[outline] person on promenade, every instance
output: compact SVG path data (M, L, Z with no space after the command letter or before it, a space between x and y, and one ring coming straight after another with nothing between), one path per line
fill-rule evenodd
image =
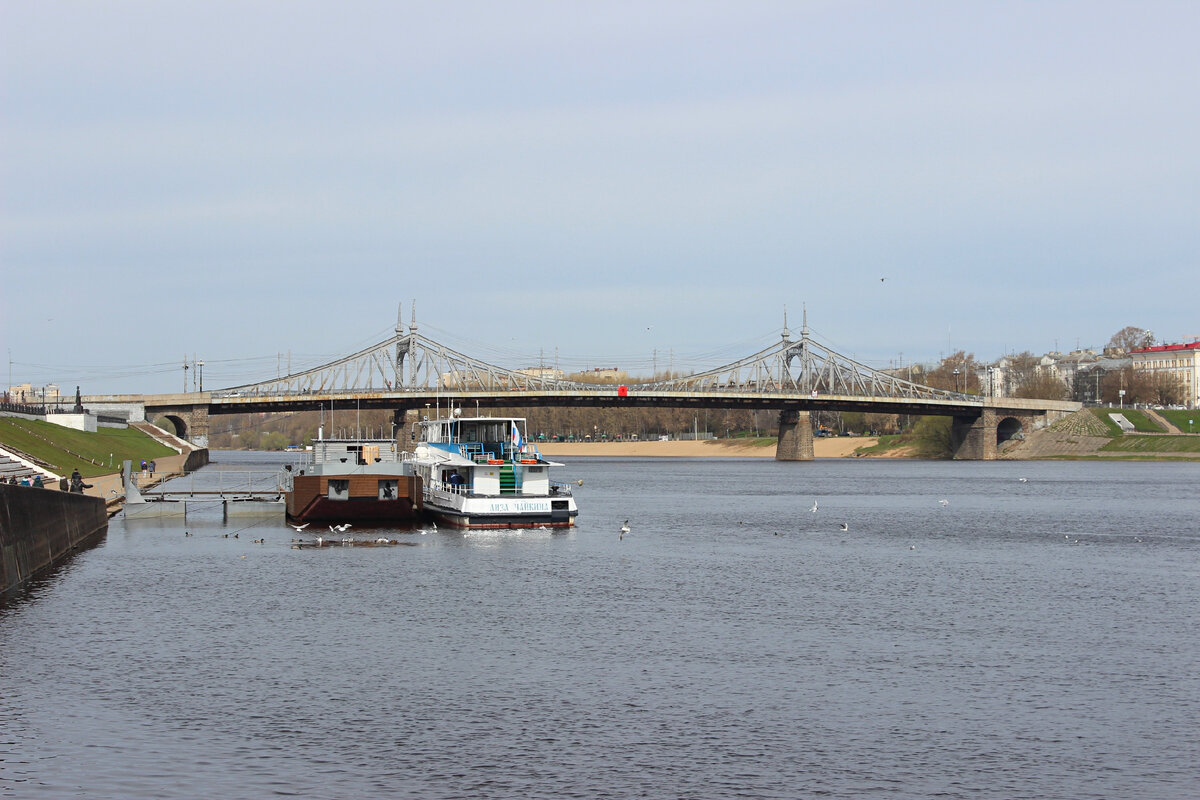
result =
M86 488L91 488L92 485L84 483L81 475L77 469L73 471L70 480L70 493L83 493Z

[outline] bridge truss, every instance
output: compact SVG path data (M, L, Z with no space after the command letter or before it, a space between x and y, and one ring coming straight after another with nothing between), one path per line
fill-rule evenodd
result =
M398 323L395 336L366 349L321 366L275 379L212 392L213 398L377 393L392 395L409 393L427 395L437 392L498 393L516 391L611 395L615 385L562 380L547 369L508 369L478 360L419 334L414 320L405 332ZM691 375L625 385L625 392L701 396L740 394L823 396L831 395L914 401L979 401L978 397L932 388L875 370L825 347L811 338L806 323L798 340L794 340L785 325L780 342L730 364Z

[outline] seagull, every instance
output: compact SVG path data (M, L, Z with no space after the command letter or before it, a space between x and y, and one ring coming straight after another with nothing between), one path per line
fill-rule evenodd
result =
M818 503L815 499L814 502L810 510L812 513L816 513L818 509Z
M944 507L948 506L949 502L947 499L942 499L938 501L940 505Z
M385 538L377 538L375 541L376 544L388 544L389 540Z
M843 531L848 531L848 523L844 522L840 524L840 530Z
M1029 480L1025 477L1020 477L1018 480L1023 483L1028 481Z
M307 522L302 525L290 525L298 532L304 530L310 523Z
M910 550L914 550L916 549L915 545L910 545Z
M629 520L625 520L623 524L620 529L620 534L618 538L623 540L623 536L630 531Z
M336 530L339 532L344 532L353 526L349 523L347 523L336 526Z
M576 482L578 486L582 487L584 483L585 482L581 479L580 479Z
M324 546L323 545L324 540L323 537L317 536L315 542L318 547Z

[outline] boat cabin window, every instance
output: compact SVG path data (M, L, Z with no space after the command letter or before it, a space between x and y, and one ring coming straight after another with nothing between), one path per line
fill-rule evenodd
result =
M328 483L328 499L333 500L349 500L349 481L344 479L331 479Z
M389 480L382 480L378 481L378 499L383 500L392 500L397 499L398 493L398 481L394 479Z

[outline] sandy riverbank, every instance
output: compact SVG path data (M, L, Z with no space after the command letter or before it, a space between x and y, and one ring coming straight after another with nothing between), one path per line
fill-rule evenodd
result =
M708 441L672 441L573 443L539 443L538 448L545 456L570 457L712 457L736 458L755 457L774 458L776 449L774 445L758 446L739 444L734 440L712 440ZM831 437L814 439L814 449L816 458L838 458L851 456L857 448L872 446L877 440L873 437Z

